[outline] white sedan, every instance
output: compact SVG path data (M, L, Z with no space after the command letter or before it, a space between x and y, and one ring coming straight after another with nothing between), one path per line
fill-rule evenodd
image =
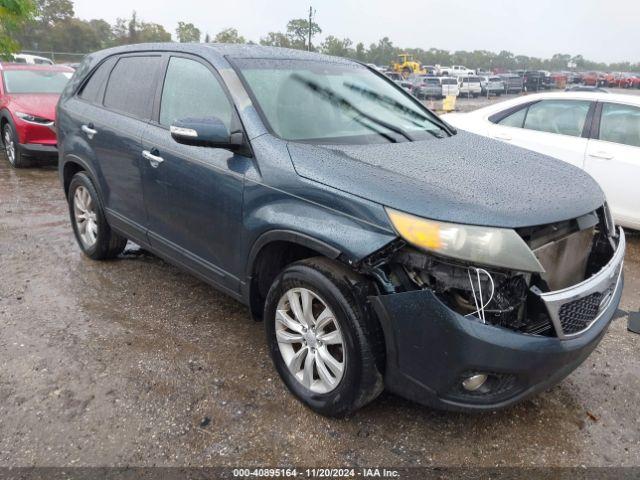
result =
M640 230L640 96L594 92L559 92L527 95L479 109L469 113L455 113L443 115L443 119L458 128L506 142L560 159L585 170L599 182L606 195L616 222L626 227Z

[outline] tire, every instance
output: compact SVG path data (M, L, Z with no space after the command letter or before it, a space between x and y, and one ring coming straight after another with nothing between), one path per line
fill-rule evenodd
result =
M320 257L316 257L291 264L276 279L270 289L265 304L264 317L267 342L274 365L281 378L291 393L312 410L322 415L342 418L374 400L383 391L384 339L380 326L375 318L368 310L354 286L358 283L358 292L363 280L345 267L333 261ZM302 295L305 290L316 296L309 304L313 306L314 318L321 319L320 313L326 306L334 314L327 316L335 321L333 332L338 332L341 343L330 345L328 341L324 345L321 340L328 338L320 329L321 321L312 323L318 326L318 330L289 330L282 321L276 319L277 312L287 311L290 318L296 318L286 294ZM328 387L323 383L318 358L323 359L329 348L333 348L332 357L342 368L339 380L333 369L329 372L335 383ZM290 333L303 339L296 351L292 341L291 349L285 344L281 346L278 340L281 335ZM306 362L311 354L310 386L304 384ZM290 370L284 356L288 356L291 365L297 357L303 357L294 368L298 376ZM317 331L320 343L315 343L313 337ZM331 363L322 360L321 364L331 367ZM304 335L312 335L312 339L306 340ZM295 322L298 328L301 323Z
M25 168L29 166L29 161L24 155L15 130L13 126L9 121L4 126L2 132L2 140L5 150L5 154L11 166L15 168Z
M128 240L112 231L106 220L100 198L91 180L86 173L80 172L75 174L70 183L68 195L69 214L77 242L84 254L95 260L101 260L114 258L123 252ZM84 221L78 220L78 213L85 217ZM86 235L87 231L95 232L95 235ZM83 198L82 201L76 200L76 196ZM81 203L85 209L79 208ZM91 243L89 236L94 238Z

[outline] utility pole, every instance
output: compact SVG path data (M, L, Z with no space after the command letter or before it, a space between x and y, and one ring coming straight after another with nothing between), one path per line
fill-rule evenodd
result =
M312 27L312 23L314 11L312 6L310 6L309 11L308 33L308 44L307 48L309 52L311 49L311 45Z

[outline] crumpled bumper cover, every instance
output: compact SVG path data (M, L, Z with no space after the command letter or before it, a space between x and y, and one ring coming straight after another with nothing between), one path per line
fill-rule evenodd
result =
M451 310L430 291L423 290L369 297L384 330L387 356L385 383L389 390L418 403L441 408L457 410L491 410L508 406L549 387L561 380L582 363L599 343L611 321L619 304L624 282L621 275L608 306L588 330L574 338L562 340L556 338L523 334L466 318ZM492 394L482 395L467 394L461 387L462 380L471 373L489 373L496 377Z

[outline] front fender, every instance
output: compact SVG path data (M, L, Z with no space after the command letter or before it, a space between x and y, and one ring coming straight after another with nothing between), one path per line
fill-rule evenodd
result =
M287 193L262 184L247 182L245 189L245 204L244 221L247 234L247 252L251 252L246 267L247 272L251 271L251 260L263 246L273 241L286 240L311 248L330 258L342 257L347 263L354 263L376 251L396 238L395 232L388 226L378 225L343 212ZM376 216L384 217L383 207L367 200L366 208L380 210Z

